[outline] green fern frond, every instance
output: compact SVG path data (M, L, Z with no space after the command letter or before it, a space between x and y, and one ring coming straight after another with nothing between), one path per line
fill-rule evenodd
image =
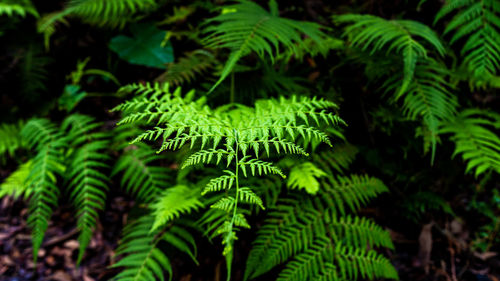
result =
M56 127L49 120L43 119L31 119L24 127L21 133L24 138L32 148L36 148L37 154L32 161L32 168L27 179L27 184L34 187L30 202L29 210L29 214L27 222L32 230L33 256L36 264L38 252L43 240L53 208L56 206L60 192L57 186L57 176L62 174L65 169L64 161L61 150L65 148L66 144L62 135Z
M344 144L340 144L329 150L324 151L317 153L313 154L314 163L320 164L324 171L331 175L338 173L343 174L354 160L359 150L353 145L346 143Z
M320 185L317 179L323 177L327 175L324 171L316 167L313 163L309 162L305 162L300 164L293 167L290 172L289 177L287 181L287 187L291 189L305 189L307 193L314 194L318 192Z
M359 48L364 51L370 50L372 55L376 52L383 51L401 56L404 65L403 72L403 81L398 93L398 96L409 88L414 75L417 62L422 59L427 58L428 50L424 44L419 41L425 42L428 45L442 57L445 53L445 49L436 33L431 29L425 25L415 21L407 20L388 20L372 15L367 15L347 14L347 15L334 16L334 20L339 23L349 24L345 29L345 36L347 36L353 47Z
M464 41L461 53L463 59L463 63L467 68L475 77L488 78L495 75L499 69L500 61L500 33L497 32L500 27L500 2L497 0L486 0L482 1L466 0L449 0L443 7L435 17L436 22L453 13L456 13L453 17L447 24L444 33L447 34L454 33L450 41L452 45L460 41Z
M155 220L151 230L154 231L164 225L183 214L188 214L201 208L204 206L199 199L199 189L194 189L184 185L176 185L163 191L158 200L154 203L152 207Z
M434 162L436 148L440 126L446 121L451 119L455 115L458 104L457 97L450 91L454 88L446 78L449 74L443 65L433 60L427 60L416 67L414 78L410 83L408 88L399 96L395 95L396 102L400 97L404 98L403 105L403 113L411 120L421 120L423 124L430 134L429 138L431 143L431 163ZM400 76L395 76L386 81L387 91L388 92L400 87Z
M106 134L94 132L101 124L97 122L95 122L95 118L86 115L74 114L69 116L62 122L61 126L61 130L67 133L67 137L70 141L71 147L77 147L82 144L88 142L106 137Z
M476 177L490 170L500 174L500 138L498 134L500 127L500 115L487 111L472 109L466 109L449 122L443 126L440 132L454 134L451 138L455 143L456 147L453 155L461 154L463 160L467 162L466 173L473 170Z
M254 189L240 186L240 182L250 176L275 174L285 178L285 174L271 162L264 161L257 158L265 151L270 156L270 147L274 148L273 154L294 154L308 155L302 146L297 144L297 140L324 142L331 145L328 135L321 128L325 126L336 126L344 122L332 110L338 108L334 103L323 99L301 97L257 102L254 108L241 106L237 112L245 116L236 116L234 111L220 108L213 112L205 103L204 99L194 100L194 91L189 92L186 97L182 97L179 87L172 94L167 85L152 84L136 85L122 87L121 92L136 93L137 97L118 106L113 110L124 112L124 117L118 124L140 124L146 123L155 127L138 135L132 143L162 140L162 145L158 151L179 149L188 144L194 153L187 157L183 166L204 163L225 164L231 172L209 182L202 194L212 191L226 191L223 197L215 195L214 200L206 219L215 223L217 227L211 227L208 232L221 236L224 247L223 253L226 257L228 273L230 275L233 246L239 227L247 228L249 225L245 217L245 203L258 206L263 209L265 204ZM225 163L221 163L223 157L227 157Z
M323 180L322 189L325 191L318 194L321 199L327 206L331 206L334 213L339 212L344 216L347 212L347 208L353 212L357 211L361 206L366 204L371 198L374 198L381 193L388 192L388 189L382 181L376 178L365 175L352 175L348 176L328 177Z
M160 248L160 243L166 243L187 254L194 259L196 250L193 237L181 227L175 225L165 230L158 229L152 232L150 231L155 219L150 215L145 215L126 226L124 230L124 237L116 251L117 256L125 256L111 267L119 267L124 269L111 280L129 281L149 281L166 280L164 275L168 274L170 281L172 277L172 266L168 257Z
M256 53L261 58L267 56L273 60L278 52L281 45L292 52L297 53L299 48L296 46L305 44L302 35L306 35L319 44L326 35L320 31L320 26L311 22L302 22L280 17L274 8L270 13L257 4L250 1L244 1L240 0L237 4L226 6L225 10L231 12L223 13L206 21L207 28L203 31L209 35L202 42L210 48L229 48L231 52L218 80L211 89L210 92L214 90L232 71L240 59L252 52Z
M109 161L110 157L103 152L109 148L109 142L100 140L92 142L84 145L76 150L69 164L67 178L70 179L69 186L69 196L77 212L77 223L80 233L78 240L80 245L77 263L79 264L83 257L84 252L90 241L99 216L98 212L104 209L109 180L107 175L100 170L109 168L105 162Z
M21 148L25 145L20 133L21 129L24 126L22 121L16 124L12 124L0 123L0 158L2 161L5 164L6 156L13 157L16 151Z
M39 33L43 33L45 38L45 48L49 48L49 41L52 34L56 31L56 27L59 22L68 25L66 17L76 17L89 24L104 27L109 27L113 28L118 27L122 28L128 21L131 21L136 14L153 10L156 6L155 0L69 0L66 4L63 10L45 15L37 22L37 29Z
M126 149L120 158L116 161L111 174L113 176L119 173L122 173L121 181L120 185L124 188L126 192L133 195L140 201L149 203L153 202L158 194L168 186L169 172L167 168L160 166L154 165L154 163L164 158L157 154L150 148L143 144L136 144Z
M6 15L10 17L14 15L18 15L22 17L24 17L28 14L30 14L38 19L39 15L36 9L30 0L3 0L0 4L0 16Z
M236 178L236 175L231 171L227 170L223 171L228 174L226 175L220 176L216 178L210 180L208 184L205 187L202 192L202 196L209 192L213 192L223 190L227 190L231 189Z
M15 198L22 196L26 199L29 198L33 191L33 187L27 183L27 179L31 171L32 167L32 160L30 160L25 163L21 164L17 169L8 176L0 186L0 198L7 196L11 196Z
M213 67L216 62L215 57L209 52L205 50L195 50L195 51L187 53L185 57L180 58L178 62L169 64L167 66L167 71L158 77L156 81L176 86L187 83L191 83L198 76L204 73L208 70Z
M215 156L216 161L215 165L218 165L224 157L229 158L229 157L234 158L235 154L234 152L228 152L224 150L220 149L216 150L217 149L212 149L208 150L202 150L195 153L191 155L183 162L182 167L183 168L201 163L207 164L211 162L211 161ZM230 163L229 161L228 166Z
M71 15L79 18L88 23L99 26L109 26L114 27L118 26L122 27L134 14L150 10L154 8L156 4L154 0L70 0L64 10Z
M365 268L359 268L354 264L349 264L344 260L337 260L337 256L333 254L333 245L343 245L355 249L366 249L366 247L380 246L394 248L389 233L367 219L355 217L336 217L332 211L333 207L326 205L327 208L316 202L302 199L284 199L269 213L264 225L259 231L247 261L245 279L254 278L263 274L279 264L287 262L291 257L295 257L294 261L289 262L277 280L316 280L322 273L324 263L330 263L337 268L337 273L342 276L339 280L347 280L346 271L350 274L357 272L369 274ZM372 255L366 262L376 263L380 257ZM321 243L321 248L316 246Z

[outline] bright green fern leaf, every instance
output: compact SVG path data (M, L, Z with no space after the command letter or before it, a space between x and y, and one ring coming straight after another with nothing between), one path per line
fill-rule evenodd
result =
M288 188L293 189L305 189L308 193L312 194L316 194L319 190L320 184L317 179L327 175L324 171L316 167L313 163L309 162L305 162L300 164L293 167L290 173L287 183Z
M183 214L190 213L197 210L203 206L199 199L199 189L194 189L184 185L176 185L163 191L156 202L152 207L154 212L155 220L153 225L151 231L155 231L155 230Z

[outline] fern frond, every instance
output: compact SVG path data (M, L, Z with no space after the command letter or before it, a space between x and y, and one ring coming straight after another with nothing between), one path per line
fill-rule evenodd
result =
M187 83L191 83L198 76L204 73L213 66L216 62L215 56L209 52L205 50L196 50L192 52L186 53L185 57L180 58L178 62L169 64L167 66L167 71L158 77L156 81L170 84L176 86Z
M404 65L403 72L403 81L398 93L404 92L410 87L410 83L413 79L417 63L420 59L427 58L428 51L424 44L421 43L420 40L430 46L442 57L445 53L445 49L436 33L431 29L425 25L415 21L407 20L388 20L372 15L366 15L349 14L333 17L336 22L349 24L345 29L345 36L347 36L353 47L357 47L364 51L371 50L371 55L376 52L383 51L396 54L401 56Z
M84 21L91 24L99 26L109 26L114 27L119 26L123 26L135 13L147 11L155 7L156 4L154 0L70 0L65 9L73 16L79 17Z
M202 196L209 192L213 192L223 190L227 190L231 189L236 178L236 175L231 171L227 170L223 171L228 174L210 180L208 184L205 187L202 192Z
M366 204L371 199L384 192L388 192L388 189L382 181L376 178L365 175L351 175L349 176L328 177L323 180L323 184L322 186L324 191L318 194L322 201L324 201L327 206L331 206L334 213L338 211L340 214L345 215L348 209L353 212L357 211L361 206Z
M15 198L22 196L26 199L29 198L33 191L33 187L27 183L27 179L31 171L32 167L32 160L30 160L22 164L4 180L4 182L0 184L0 198L3 198L5 196L11 196Z
M124 269L111 280L129 281L150 281L165 280L165 273L168 274L170 281L172 274L172 266L168 257L159 247L159 243L167 243L194 258L195 249L192 244L193 238L189 233L180 227L175 225L168 229L163 231L157 230L153 232L150 231L154 221L154 217L149 215L145 215L137 220L127 225L124 231L124 237L116 251L116 256L125 255L122 259L111 267L120 267Z
M337 244L334 254L336 262L340 265L342 265L341 270L341 276L345 279L355 280L359 278L357 277L372 279L378 278L399 279L396 269L394 267L387 258L383 257L373 250L367 251L363 249L350 247L346 247L341 244Z
M79 264L83 257L84 252L90 241L99 216L98 212L104 209L109 180L107 174L103 173L100 169L107 169L109 165L105 164L110 158L105 152L110 144L106 141L95 141L84 145L77 149L68 167L68 171L67 178L70 179L69 186L69 196L77 212L77 223L80 233L78 240L80 245L77 263Z
M497 132L500 128L500 115L481 110L471 109L467 109L459 114L441 129L441 133L450 133L454 135L450 138L455 142L456 147L453 155L461 154L463 160L467 162L466 173L473 170L476 177L490 170L500 174L500 138Z
M326 35L320 31L320 26L314 23L297 21L280 17L273 8L270 13L257 4L250 1L244 1L240 0L237 4L226 6L225 9L230 12L221 14L213 18L206 21L207 28L203 31L209 35L204 38L203 43L210 48L229 48L231 52L218 80L211 89L210 92L214 90L231 72L241 58L253 52L262 58L266 56L273 60L276 55L279 51L279 47L282 46L295 53L298 49L297 45L305 44L302 35L306 35L319 44Z
M359 150L353 145L346 143L337 145L330 150L323 151L319 153L316 153L312 156L314 160L314 163L321 164L322 169L332 176L335 173L339 173L343 174L345 170L347 170L350 165L354 160Z
M101 139L107 135L103 133L92 132L102 124L95 122L95 118L90 116L77 114L74 114L69 116L62 122L61 126L61 130L67 133L67 137L71 142L71 147L76 147L83 144L83 143L88 142L95 140Z
M51 122L45 119L31 119L24 127L21 133L31 147L37 149L37 155L33 158L32 167L27 179L27 184L34 187L29 208L29 214L27 222L32 230L33 256L36 264L38 252L43 240L53 208L56 206L60 192L57 186L57 176L62 174L65 169L64 160L61 152L66 146L63 136Z
M138 200L149 203L153 202L157 195L164 189L169 186L167 181L169 178L168 169L164 167L154 165L153 163L162 159L163 157L158 155L150 148L142 144L137 144L132 146L122 154L115 164L111 174L112 176L123 172L120 185L130 194L134 195Z
M16 151L24 146L24 142L21 136L20 131L23 126L23 122L19 122L18 124L12 124L0 123L0 159L2 159L2 162L5 162L6 154L10 157L13 157Z
M327 175L324 171L316 167L313 163L309 162L305 162L300 164L293 167L290 172L287 182L287 187L291 189L305 189L308 193L312 194L316 194L319 190L320 184L316 178L323 177Z
M453 34L450 41L452 45L460 41L464 41L461 53L463 59L463 63L466 67L475 77L488 78L495 75L498 72L500 63L500 33L497 32L500 27L500 2L496 0L472 1L474 0L449 0L443 7L435 17L436 22L453 13L455 14L451 20L447 23L444 34Z
M327 205L327 208L313 201L297 199L284 199L269 213L264 225L259 231L247 261L247 266L244 279L254 278L268 271L277 265L288 261L291 257L295 257L294 261L289 262L277 280L314 280L324 274L332 274L324 271L329 269L323 267L324 263L328 263L337 268L337 273L344 277L338 280L347 280L346 271L350 274L358 272L369 275L365 270L371 270L364 268L357 268L356 265L349 264L344 260L339 261L337 256L333 254L333 245L341 245L358 250L366 249L368 247L380 246L394 248L389 233L367 219L355 217L337 217L331 212L332 207ZM366 262L377 262L380 257L371 256ZM350 276L348 280L356 280ZM382 265L375 265L377 268ZM322 245L318 249L318 244Z
M155 230L183 214L188 214L201 208L204 206L199 199L199 191L184 185L176 185L163 191L158 200L154 203L152 207L155 220L153 225L150 231L155 231Z
M246 187L240 187L238 191L239 201L245 203L258 205L261 209L265 209L262 199L251 190L250 188Z
M442 123L452 118L456 114L456 110L458 103L456 96L450 92L454 88L446 78L448 74L444 66L433 60L427 60L416 67L414 79L409 83L410 87L399 96L394 97L397 101L401 96L404 97L403 108L403 113L411 120L421 120L425 127L430 132L431 152L431 163L433 163L438 139L439 129ZM401 77L395 76L389 79L386 84L388 92L399 87Z
M277 167L272 164L272 163L259 160L255 159L251 159L247 161L246 158L242 158L238 164L242 171L244 176L247 177L247 169L246 171L247 166L249 167L251 172L252 176L255 176L257 171L259 176L261 175L274 174L280 175L282 178L286 178L285 174Z
M218 165L221 161L223 157L230 158L228 157L234 158L235 154L234 152L227 152L226 150L218 149L219 150L213 149L209 149L211 150L202 150L195 153L189 156L183 163L181 167L184 168L201 163L207 164L211 162L212 159L216 158L216 163L214 164ZM230 163L229 161L228 166Z
M22 17L24 17L28 14L30 14L38 19L39 15L36 9L30 0L3 0L0 4L0 16L6 15L10 17L14 15L18 15Z

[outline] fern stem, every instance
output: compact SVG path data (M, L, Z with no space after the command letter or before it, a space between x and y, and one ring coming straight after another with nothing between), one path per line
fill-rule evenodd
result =
M231 219L229 230L229 235L232 235L235 218L237 214L237 209L239 197L239 157L238 159L239 147L238 135L235 129L236 146L235 153L235 164L236 162L235 169L236 169L235 174L235 186L236 190L235 195L235 200L232 218ZM231 257L226 260L227 266L227 281L230 281L231 277L231 267L232 259L233 245L231 245L231 249L230 253L226 253Z

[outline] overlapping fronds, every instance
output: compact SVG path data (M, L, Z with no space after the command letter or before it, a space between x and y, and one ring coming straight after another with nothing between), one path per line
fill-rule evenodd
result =
M135 144L125 149L120 157L116 162L112 171L112 175L122 173L120 185L127 192L132 195L140 201L149 203L153 202L158 194L168 186L169 172L168 168L154 164L164 158L162 156L158 155L150 148L143 144Z
M314 163L321 164L322 169L326 172L331 175L338 173L342 174L348 169L350 165L354 160L359 150L353 145L346 143L337 145L330 150L322 151L313 155Z
M174 225L164 230L158 229L151 232L151 228L154 222L154 217L150 215L145 215L140 218L127 225L124 230L124 236L116 252L116 256L125 256L111 267L120 267L124 269L111 280L129 281L144 281L171 280L172 272L172 266L168 257L160 248L160 243L165 243L188 255L195 260L196 250L193 238L190 233L180 226ZM164 277L168 275L168 280Z
M80 232L78 239L80 246L77 263L81 262L85 249L89 244L99 216L98 212L104 208L109 179L107 174L101 170L109 168L107 162L111 159L105 152L109 146L109 142L102 140L97 140L86 144L76 150L69 165L67 177L69 179L69 191L70 197L76 210L78 228Z
M453 34L450 41L451 45L463 41L463 46L461 52L463 59L463 63L474 76L483 79L487 79L496 75L500 67L500 34L498 31L500 28L500 1L496 0L485 0L481 1L469 0L449 0L438 13L435 18L436 22L451 14L455 14L451 20L447 23L444 34Z
M62 150L66 146L66 142L56 126L46 119L31 119L24 127L21 133L31 148L35 149L38 152L32 161L32 168L27 179L27 184L34 187L30 201L28 223L32 231L33 255L36 262L38 251L42 243L45 232L48 226L48 222L52 213L52 210L56 207L60 191L57 185L58 178L65 170L64 160L62 154Z
M239 183L249 177L275 174L285 178L285 174L272 162L261 160L260 157L283 154L309 155L302 146L297 144L297 140L322 142L332 146L327 134L321 128L326 125L337 126L344 122L332 111L336 109L335 103L322 99L300 97L285 98L257 102L254 107L241 107L236 110L220 109L213 111L200 100L194 100L194 92L190 92L186 97L182 97L179 88L171 94L167 85L148 84L126 86L120 91L137 93L138 96L118 106L114 110L125 112L121 124L138 124L145 123L154 127L137 136L134 142L163 140L159 151L178 149L188 144L193 152L184 162L183 167L199 164L208 164L225 165L227 170L225 174L208 182L202 193L225 191L225 194L212 204L210 214L206 219L215 222L217 226L214 232L221 236L228 267L228 275L230 275L233 245L237 238L236 233L240 227L249 228L245 205L256 206L264 210L265 205L253 186L244 186ZM245 2L241 5L256 5Z
M350 175L348 176L328 177L323 180L322 189L325 191L318 194L325 205L332 206L332 211L344 215L348 213L349 211L354 212L367 203L371 199L384 192L388 192L388 189L382 181L376 178L365 175Z
M345 34L353 47L359 48L364 51L368 51L372 54L383 51L401 56L404 65L403 70L403 80L400 88L398 89L399 93L405 92L409 88L414 75L417 64L421 59L427 58L429 52L434 51L442 57L445 53L445 49L436 33L426 25L415 21L407 20L387 20L376 16L370 15L349 14L337 16L333 19L338 23L349 24L345 29ZM429 50L428 47L433 49Z
M177 185L164 190L152 207L155 220L151 230L154 231L167 223L180 216L196 211L204 206L199 200L200 194L199 189L190 187L183 185Z
M434 60L429 59L416 67L414 78L409 84L407 90L394 97L396 101L403 97L403 113L411 120L421 120L424 127L429 133L429 137L431 149L431 163L433 163L434 159L440 126L455 115L458 104L456 96L452 93L453 87L448 80L449 73L443 65ZM386 91L389 92L401 87L401 75L396 75L387 80L386 85Z
M160 82L168 83L172 85L180 85L186 83L190 83L198 76L206 72L215 64L216 60L214 56L209 52L205 50L200 49L192 52L186 53L186 56L180 58L178 62L169 64L167 66L167 71L158 77L156 80Z
M287 262L285 269L280 274L277 280L315 280L324 275L330 275L331 266L335 268L335 274L341 278L337 280L357 280L356 276L371 278L378 277L397 278L397 274L388 260L373 252L367 252L367 247L380 246L393 248L389 233L369 220L357 217L337 217L328 206L311 200L297 197L297 199L285 199L281 201L269 213L264 225L259 231L247 261L245 279L251 279L261 275L279 264ZM351 263L349 259L356 260L355 256L364 257L365 264L358 264L355 260Z
M9 17L16 15L20 15L18 16L24 17L28 14L30 14L35 17L39 17L39 15L36 9L30 0L3 0L0 4L0 16L6 15Z
M226 12L206 21L207 26L204 31L207 35L203 42L207 46L211 48L229 48L231 52L218 80L210 91L216 88L231 72L241 58L252 52L256 53L259 57L268 57L273 60L281 46L294 53L299 53L299 45L306 46L302 35L306 35L320 45L325 36L317 23L298 21L279 17L276 1L270 1L270 12L253 2L240 0L237 4L229 5L224 8Z
M467 162L466 173L474 170L474 173L476 177L488 171L493 171L500 174L500 138L498 134L500 127L500 117L497 113L474 109L468 109L463 111L459 114L442 128L441 132L454 134L450 137L455 143L456 147L453 155L460 154L465 162Z

